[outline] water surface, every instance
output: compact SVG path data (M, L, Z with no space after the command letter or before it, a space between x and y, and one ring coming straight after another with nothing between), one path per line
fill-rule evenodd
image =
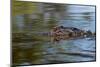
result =
M95 43L95 38L90 37L88 38L77 39L71 40L61 40L60 42L56 43L51 43L49 38L48 42L47 39L42 40L44 41L39 40L41 41L27 41L25 42L26 41L20 42L13 42L13 54L14 64L21 65L37 64L56 63L72 62L89 61L93 61L97 60L95 58L95 50L96 52L95 46L96 48ZM55 23L60 26L61 25L65 26L66 27L74 27L84 30L89 30L93 32L95 32L95 7L89 6L85 6L72 5L70 6L66 7L67 11L66 13L68 14L65 19L60 20L58 23ZM22 22L19 25L20 28L23 29L22 18L19 15L19 19L21 19L17 22ZM39 28L40 31L44 29ZM47 37L49 36L45 36L43 37ZM45 31L50 31L48 30L47 30ZM37 38L39 38L38 36Z

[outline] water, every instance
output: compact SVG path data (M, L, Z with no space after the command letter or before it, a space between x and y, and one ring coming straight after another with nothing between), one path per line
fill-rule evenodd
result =
M26 63L33 64L39 64L54 63L58 63L69 62L73 62L88 61L94 61L95 59L95 41L93 40L82 39L79 39L75 40L63 40L59 43L52 44L49 42L44 42L42 43L41 41L41 44L25 43L19 43L16 45L20 45L20 48L15 49L16 52L18 50L17 54L18 53L17 55L16 53L17 56L20 55L17 59L16 57L17 63L22 64Z
M52 43L49 41L43 40L45 41L39 41L35 43L34 44L34 39L33 41L25 42L21 42L15 43L14 41L13 46L13 60L14 58L13 64L21 65L38 64L59 63L70 62L74 62L89 61L93 61L97 60L95 58L95 50L96 52L95 46L96 48L95 43L95 39L90 37L91 38L86 38L70 40L61 40L60 42L56 43ZM66 18L59 21L60 22L56 24L58 25L62 25L66 27L74 27L85 30L89 30L93 32L95 32L95 7L87 6L76 6L78 5L74 6L73 5L69 6L67 13L69 14L65 17L69 17L71 18ZM46 37L45 35L44 37Z

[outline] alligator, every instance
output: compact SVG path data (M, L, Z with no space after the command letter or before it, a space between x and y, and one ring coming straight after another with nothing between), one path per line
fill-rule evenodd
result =
M59 27L54 27L54 30L57 28L61 30L62 29L62 31L60 31L60 33L61 34L57 35L59 32L53 31L51 31L51 35L54 41L60 41L62 39L71 39L82 38L91 37L89 38L97 36L96 35L96 33L95 32L91 32L90 30L87 31L79 29L80 28L70 27L58 26Z

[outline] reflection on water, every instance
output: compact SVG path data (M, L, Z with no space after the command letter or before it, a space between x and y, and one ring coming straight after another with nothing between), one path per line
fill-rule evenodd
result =
M17 46L19 45L20 47L16 47L14 50L15 51L14 54L15 54L14 57L14 61L18 64L22 64L26 63L31 64L37 64L52 63L69 62L84 61L91 61L95 60L95 41L93 40L82 39L79 39L75 40L64 40L59 43L53 44L52 44L49 42L43 42L43 43L41 42L36 44L28 42L29 43L16 43Z
M23 35L16 35L16 37L18 37L22 38L23 41L20 40L22 39L16 39L17 42L13 41L12 45L13 49L13 64L17 65L21 65L38 64L55 63L71 62L88 61L94 61L95 59L95 39L90 37L91 38L86 38L70 40L62 40L58 43L54 43L56 44L50 42L50 37L44 34L42 37L41 35L37 36L38 34L42 34L39 32L46 32L50 31L50 28L55 25L62 25L66 27L74 27L85 30L92 30L90 31L95 32L95 7L89 6L84 6L72 5L68 5L67 7L66 5L67 14L66 18L62 19L58 22L53 22L51 21L56 21L51 19L50 24L48 21L48 26L45 26L46 22L43 27L43 23L38 21L43 21L41 20L30 20L34 22L35 23L29 25L31 30L29 31L27 35L22 34ZM16 19L20 19L16 25L20 28L21 32L25 28L25 24L23 24L23 18L20 17ZM30 38L28 35L31 35ZM14 30L15 28L17 32L17 30L15 27ZM41 16L40 19L42 16L41 14ZM26 41L24 40L27 39ZM26 31L25 33L27 33ZM36 35L35 33L36 31ZM14 34L13 36L15 36ZM29 37L29 41L28 39ZM26 25L27 27L27 24ZM34 29L31 29L32 28Z

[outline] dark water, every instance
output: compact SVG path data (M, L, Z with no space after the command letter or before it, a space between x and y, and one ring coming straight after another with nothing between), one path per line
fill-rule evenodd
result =
M14 55L13 60L14 58L13 64L21 65L38 64L55 63L73 62L88 61L94 61L95 59L95 50L96 52L95 46L96 48L95 43L95 38L89 37L91 38L86 38L70 40L61 40L60 42L56 43L52 43L49 41L43 40L45 41L40 41L34 42L34 40L30 42L31 41L27 42L21 42L15 43L14 41L13 46L14 44L13 49L13 57ZM87 30L92 30L90 31L95 32L95 7L85 6L72 6L74 5L70 6L69 6L67 13L69 14L65 17L69 17L71 18L67 18L63 20L60 20L58 24L57 22L57 25L62 25L66 27L76 27L80 29ZM24 25L20 25L21 27Z

